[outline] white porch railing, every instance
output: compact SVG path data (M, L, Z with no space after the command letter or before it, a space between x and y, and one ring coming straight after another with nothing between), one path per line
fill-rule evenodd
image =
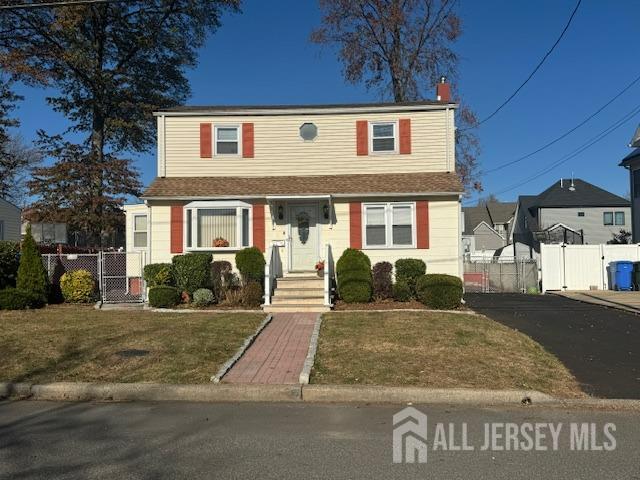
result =
M333 291L335 272L334 262L331 248L330 244L326 244L325 249L325 257L324 280L324 305L329 307L333 306L332 302L333 298Z
M268 247L267 254L267 262L265 266L264 289L264 305L271 305L271 300L275 287L275 280L283 275L282 267L282 263L278 246L273 244Z

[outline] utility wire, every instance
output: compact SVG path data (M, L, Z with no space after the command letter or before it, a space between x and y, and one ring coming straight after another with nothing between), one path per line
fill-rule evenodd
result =
M0 6L0 10L14 10L29 9L55 7L68 6L94 4L124 3L129 3L133 1L139 1L137 0L76 0L74 1L44 2L40 3L30 3L6 5Z
M541 67L560 42L569 28L581 4L582 0L578 0L576 5L569 18L560 35L550 49L546 53L530 74L522 84L501 104L489 115L472 127L465 128L464 130L478 127L492 118L514 98L520 91L532 78Z
M514 160L509 161L490 169L480 172L481 175L489 174L500 170L529 158L553 145L566 137L584 125L596 116L626 92L637 83L640 81L640 75L629 84L606 103L603 105L592 114L575 126L558 137L532 152L525 155Z
M640 105L637 106L617 121L593 137L573 151L550 164L536 174L506 188L497 192L491 192L495 195L499 195L510 191L520 187L548 173L596 144L621 127L634 117L640 112ZM474 200L469 200L467 204L477 202L478 198Z

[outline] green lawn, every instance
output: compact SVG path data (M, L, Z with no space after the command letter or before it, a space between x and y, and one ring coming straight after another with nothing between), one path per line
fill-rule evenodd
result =
M532 389L563 397L575 397L584 395L574 377L557 359L529 337L480 315L470 315L427 312L395 312L328 313L324 315L311 383L338 384L398 385L438 388Z
M45 383L57 381L106 382L207 383L220 366L231 357L249 335L253 334L265 315L261 313L188 313L181 314L140 311L102 311L80 306L53 306L41 310L0 312L0 381Z

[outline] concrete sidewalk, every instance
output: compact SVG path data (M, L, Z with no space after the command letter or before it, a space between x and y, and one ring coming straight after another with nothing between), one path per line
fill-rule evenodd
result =
M635 291L590 290L586 291L562 291L546 292L548 293L583 302L617 309L640 314L640 292Z
M300 375L309 349L309 343L318 313L277 313L244 354L222 379L222 383L251 384L298 384Z

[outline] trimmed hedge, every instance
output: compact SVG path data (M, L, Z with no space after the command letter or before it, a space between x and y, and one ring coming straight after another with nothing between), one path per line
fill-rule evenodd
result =
M86 270L81 269L64 273L60 279L60 286L63 297L66 302L77 303L89 303L95 298L96 288L96 284L91 273Z
M371 264L370 260L366 254L359 250L350 248L345 250L339 259L336 264L336 272L338 287L338 293L341 299L347 303L364 303L370 301L372 293L372 287Z
M407 302L412 299L412 293L410 288L408 284L405 280L398 280L393 286L393 296L394 300L401 302Z
M204 289L199 289L194 292L192 302L196 306L203 307L214 303L215 299L213 292L211 290L202 288Z
M181 293L178 288L170 286L157 286L149 288L149 306L156 308L170 308L176 306L181 301Z
M252 281L257 282L262 285L265 269L266 262L263 254L258 247L248 247L237 252L235 258L236 266L240 273L244 284L246 285Z
M41 296L32 294L31 292L11 287L1 290L0 291L0 310L23 310L29 308L40 308L44 306L45 302Z
M395 274L396 280L404 280L409 286L414 297L416 293L416 280L426 273L426 265L424 261L420 259L407 258L405 259L400 259L395 262Z
M461 279L454 276L443 274L428 274L419 278L416 285L417 299L430 308L446 310L458 308L461 302L463 291L463 285Z
M19 256L20 248L18 243L7 241L0 241L0 290L9 287L15 287L16 283L17 273L19 266Z
M49 284L49 279L36 243L31 233L31 227L27 225L27 230L22 244L20 260L17 276L16 285L17 289L29 292L42 299L43 305L46 301L48 296Z
M263 288L261 284L255 281L251 281L246 285L242 288L241 299L241 304L246 307L257 307L261 305L263 301Z
M144 267L143 277L148 287L161 286L171 286L173 283L172 264L168 263L157 263L153 264L149 264Z
M391 263L385 261L379 262L374 265L372 270L373 294L376 300L384 300L392 297L393 293L392 288L393 287L392 276L393 267Z
M202 288L211 288L211 267L212 255L209 253L189 253L184 255L174 256L172 260L172 269L175 286L182 292L186 292L190 295L196 290Z

